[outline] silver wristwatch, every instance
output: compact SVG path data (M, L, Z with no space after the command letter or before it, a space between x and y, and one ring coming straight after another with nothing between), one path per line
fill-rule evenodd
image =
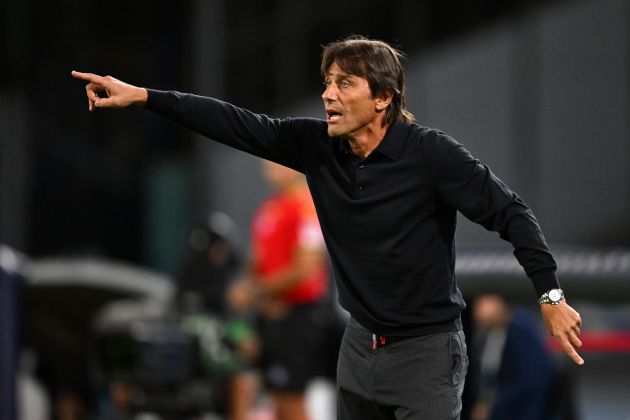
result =
M539 297L538 304L549 304L556 305L560 303L564 298L564 294L562 289L551 289Z

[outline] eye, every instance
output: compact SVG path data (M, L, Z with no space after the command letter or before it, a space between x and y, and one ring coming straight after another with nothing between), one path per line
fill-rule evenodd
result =
M339 84L339 86L343 88L350 87L351 85L350 81L346 80L342 80Z
M324 87L328 87L331 83L331 81L327 79L328 80L324 80L323 83Z

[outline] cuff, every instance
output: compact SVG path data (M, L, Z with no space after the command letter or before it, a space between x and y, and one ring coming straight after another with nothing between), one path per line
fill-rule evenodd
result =
M560 288L560 286L555 270L546 270L531 275L530 277L534 285L536 292L538 298L543 294L548 291L555 288Z
M168 92L152 89L146 88L148 96L147 97L147 101L145 107L147 109L154 111L164 108L167 101Z

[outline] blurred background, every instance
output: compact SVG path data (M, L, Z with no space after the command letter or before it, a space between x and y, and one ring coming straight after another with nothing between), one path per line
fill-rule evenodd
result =
M250 225L255 209L270 192L261 176L259 160L211 142L140 109L88 113L83 84L70 77L70 70L108 74L135 85L214 96L267 115L323 117L319 63L322 45L354 33L389 41L406 53L408 107L420 124L439 128L461 141L532 207L559 262L560 279L571 303L584 318L584 368L569 367L543 334L540 338L563 376L562 385L566 419L630 419L630 321L630 115L630 3L626 0L405 1L387 2L370 0L329 3L279 0L85 1L0 0L0 292L0 419L11 419L25 395L14 379L28 374L39 384L50 418L115 418L102 407L99 391L115 369L140 375L145 388L189 385L196 348L172 317L177 275L191 248L190 235L197 226L209 226L209 215L217 211L231 219L229 235L215 226L228 240L231 252L242 257L248 253ZM521 307L539 322L533 289L496 236L463 219L458 227L460 285L472 309L482 293L500 293L511 308ZM101 356L114 331L129 333L132 320L161 320L141 326L142 332L115 341L107 363ZM217 390L199 386L186 394L188 401L204 400ZM168 360L173 369L151 376L151 366L164 366L159 360ZM147 366L129 368L130 359L147 361ZM140 343L155 350L143 359ZM110 387L107 395L129 395ZM476 322L475 313L469 312L470 325ZM132 347L135 357L122 356ZM180 398L169 406L185 405ZM159 341L169 344L155 351Z

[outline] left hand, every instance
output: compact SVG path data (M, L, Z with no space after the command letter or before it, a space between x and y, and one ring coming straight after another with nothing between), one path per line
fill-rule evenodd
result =
M579 365L583 365L584 361L577 352L577 349L581 347L582 343L579 338L580 334L580 329L582 322L579 314L563 300L559 304L555 305L549 304L541 304L540 307L543 319L551 335L557 340L561 347L574 362Z

